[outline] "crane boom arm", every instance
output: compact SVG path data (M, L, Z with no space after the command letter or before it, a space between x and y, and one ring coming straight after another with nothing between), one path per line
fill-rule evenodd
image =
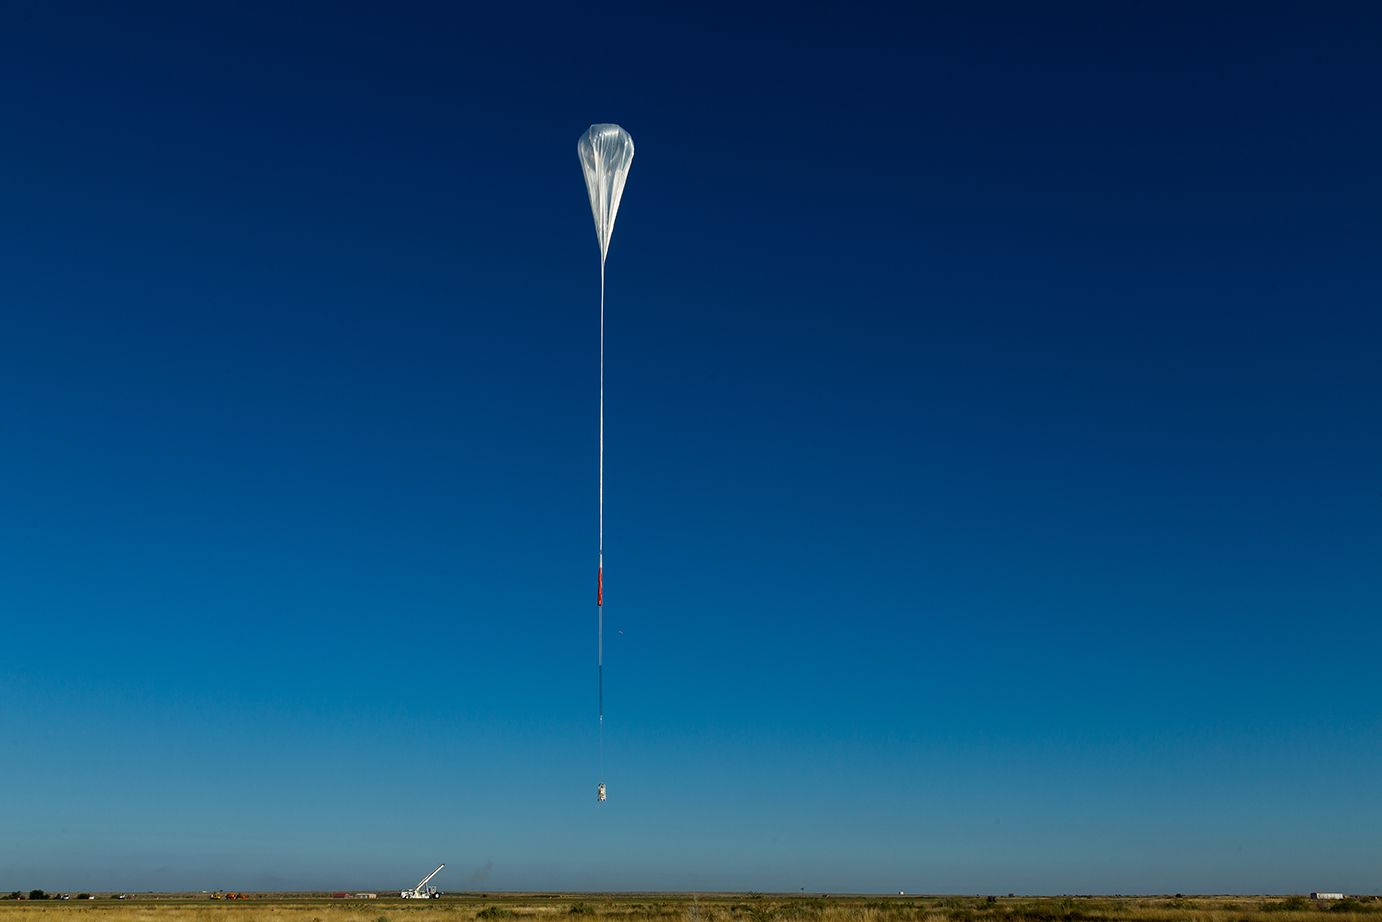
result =
M417 891L421 892L428 881L438 873L445 865L441 864L418 884L414 889Z

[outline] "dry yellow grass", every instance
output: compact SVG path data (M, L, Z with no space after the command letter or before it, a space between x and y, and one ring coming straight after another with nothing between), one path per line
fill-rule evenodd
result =
M496 894L459 896L430 901L330 899L267 894L248 901L213 901L202 895L147 897L123 901L106 898L90 901L0 901L0 922L525 922L671 922L1382 922L1382 902L1313 903L1295 898L1233 897L1022 898L900 897L842 897L816 898L750 894L681 895L677 894Z

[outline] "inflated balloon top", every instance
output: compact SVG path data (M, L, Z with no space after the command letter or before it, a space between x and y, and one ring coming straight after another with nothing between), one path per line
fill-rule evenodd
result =
M615 219L634 152L634 145L628 133L617 124L595 124L578 140L578 154L584 173L600 246L602 272Z

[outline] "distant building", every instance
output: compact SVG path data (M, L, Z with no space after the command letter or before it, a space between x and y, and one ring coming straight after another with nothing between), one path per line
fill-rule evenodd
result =
M358 899L373 899L377 898L377 894L373 893L357 893L353 896Z
M1344 898L1344 894L1340 893L1326 892L1312 892L1310 895L1311 899L1320 900L1340 900Z

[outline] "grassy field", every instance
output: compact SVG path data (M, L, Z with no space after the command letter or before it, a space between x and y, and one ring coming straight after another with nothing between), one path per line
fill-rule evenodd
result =
M474 894L425 901L410 901L383 896L374 900L338 899L290 894L252 894L252 900L213 901L203 894L140 895L130 900L113 900L104 894L97 900L0 900L0 922L525 922L770 922L1143 922L1382 922L1382 902L1374 898L1320 903L1296 897L1071 897L1043 898L802 896L763 894Z

